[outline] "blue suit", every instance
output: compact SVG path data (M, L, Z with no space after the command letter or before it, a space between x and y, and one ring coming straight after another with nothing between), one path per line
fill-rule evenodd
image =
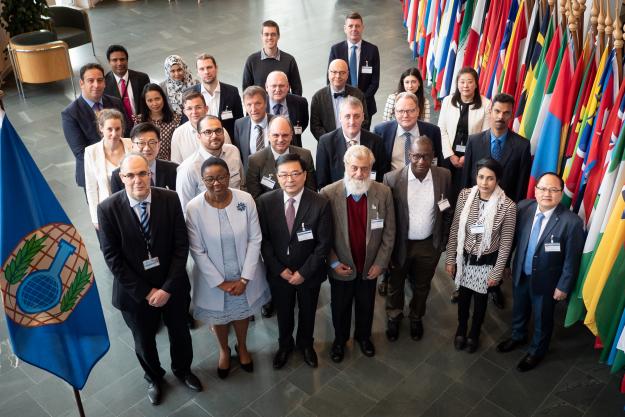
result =
M392 153L395 139L397 134L398 124L396 120L390 120L392 121L383 122L375 126L373 131L376 135L380 136L383 140L384 147L388 162L392 161ZM422 135L428 136L432 140L434 147L434 157L437 158L437 166L443 167L444 158L442 153L441 136L440 130L438 126L422 121L417 121L419 132Z
M533 258L531 275L527 277L523 271L523 267L537 206L536 200L522 200L518 205L515 245L516 249L513 266L513 308L512 339L521 340L527 338L527 326L533 309L534 315L534 334L528 353L533 356L542 357L546 354L553 329L553 315L556 302L553 297L556 288L568 294L575 283L577 277L585 239L582 220L575 214L568 210L561 204L556 207L538 240ZM559 250L546 251L546 244L559 245Z

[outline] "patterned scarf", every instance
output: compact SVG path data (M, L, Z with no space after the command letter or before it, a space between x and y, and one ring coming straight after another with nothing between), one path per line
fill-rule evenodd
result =
M193 79L191 74L189 72L186 64L179 55L169 55L164 62L164 66L166 77L164 89L169 101L172 110L178 113L182 114L182 93L188 88L198 83L198 81ZM178 81L170 78L170 71L173 65L179 65L183 70L185 74L182 81Z

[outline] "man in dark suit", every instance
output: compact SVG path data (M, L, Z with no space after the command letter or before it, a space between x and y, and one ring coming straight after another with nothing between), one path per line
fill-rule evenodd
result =
M391 169L380 137L362 129L364 114L363 103L355 97L349 96L342 101L340 109L340 117L341 127L322 136L319 141L316 158L317 168L317 186L321 188L343 178L345 167L343 158L348 147L357 144L366 146L373 152L375 160L371 174L377 182L382 182L384 175Z
M522 201L518 204L514 261L513 268L513 303L512 336L497 345L498 352L508 352L525 343L528 335L527 327L533 310L534 322L533 336L527 353L516 366L521 373L535 368L547 353L554 325L554 308L558 301L565 300L576 281L585 239L582 220L560 203L563 195L564 182L557 174L549 172L539 177L535 190L536 200L530 199Z
M268 138L267 131L269 122L274 116L267 113L266 108L267 97L264 89L257 86L250 86L243 93L243 101L248 115L235 121L235 130L232 139L232 143L239 149L244 168L247 169L250 155L263 149L268 146Z
M451 174L448 169L432 166L431 162L434 156L432 141L426 136L419 136L411 145L409 157L411 164L385 175L383 182L392 189L396 216L396 226L398 231L392 257L391 272L388 282L388 293L386 301L387 325L386 336L391 341L397 340L404 307L404 290L406 278L409 277L413 295L411 300L409 313L411 338L417 341L422 339L424 330L422 320L426 310L426 304L431 284L441 253L445 251L454 211L449 202L451 191Z
M277 175L281 188L262 195L257 201L259 217L263 236L261 251L267 270L268 279L277 313L279 332L279 348L273 360L273 367L278 370L285 365L292 350L296 347L302 350L305 362L312 367L317 367L318 362L317 355L313 347L313 337L316 309L321 284L326 275L325 265L332 241L332 216L329 201L305 187L307 168L298 154L288 154L280 157L277 162ZM293 339L295 301L299 307L297 337Z
M204 97L208 110L208 114L218 117L231 138L234 137L234 125L236 120L244 116L238 88L232 85L218 81L218 68L215 58L211 55L204 53L196 57L197 74L202 82L191 87L185 91L193 91L200 92Z
M156 126L149 122L144 122L134 126L130 134L132 142L132 151L142 154L148 162L151 174L150 180L152 186L169 189L175 191L176 185L176 177L178 164L168 161L156 159L160 149L160 131ZM112 194L125 188L120 175L120 169L116 168L112 173L110 181Z
M312 97L310 117L311 132L317 141L323 135L337 129L340 125L339 111L341 103L346 97L350 96L358 98L363 104L364 118L363 127L369 130L370 120L364 95L358 88L346 84L347 80L348 69L347 62L343 60L335 60L330 63L328 74L329 85L317 91Z
M293 127L293 137L292 144L298 147L302 148L302 141L301 136L308 126L309 119L308 104L306 98L289 93L289 84L287 76L283 71L273 71L268 75L265 87L268 95L267 108L267 112L273 115L282 115L288 117Z
M133 116L140 112L141 104L141 98L144 87L150 83L149 76L145 73L128 69L128 53L125 47L121 45L110 45L106 53L111 70L105 75L105 94L121 99L125 112L127 118L133 120Z
M192 342L186 320L190 288L189 280L185 269L189 248L186 226L179 200L175 192L159 188L150 187L150 173L147 160L140 154L130 153L123 158L121 164L121 176L126 190L114 194L98 206L98 214L100 245L105 260L114 277L112 299L113 306L120 310L123 318L133 334L136 354L148 384L148 398L154 406L161 401L161 387L165 371L160 364L155 337L161 321L165 322L169 335L172 372L189 388L195 391L202 391L201 381L190 371L193 355Z
M323 188L320 193L331 201L334 227L333 246L328 260L331 291L332 322L335 330L335 337L330 354L332 360L337 363L343 361L345 344L349 340L353 305L355 320L354 341L358 342L363 355L370 357L375 356L375 349L370 337L374 312L376 280L388 266L395 239L395 215L391 190L386 186L370 179L370 174L373 164L373 154L366 146L356 145L348 148L344 158L346 175L343 179Z
M358 88L363 92L366 98L366 103L369 116L372 117L377 111L375 99L375 94L378 90L380 78L380 59L378 47L362 39L362 35L364 30L364 23L362 17L359 13L353 12L348 15L345 20L344 31L347 37L346 41L340 42L332 46L329 57L329 63L336 59L341 59L349 63L349 71L348 84Z
M96 63L89 63L80 68L80 82L81 96L68 105L61 114L64 136L76 160L75 178L78 186L85 188L84 169L84 151L86 147L101 140L101 136L98 130L95 113L105 108L114 108L125 114L121 100L111 96L104 94L105 83L104 76L104 71L101 65ZM129 132L131 121L126 118L126 136Z

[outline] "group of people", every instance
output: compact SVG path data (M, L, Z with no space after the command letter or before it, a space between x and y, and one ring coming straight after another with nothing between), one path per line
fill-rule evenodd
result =
M352 338L366 357L376 355L371 338L376 289L386 297L386 336L391 343L399 338L404 311L406 282L413 289L408 311L411 339L421 340L431 282L443 252L445 269L457 287L458 325L453 345L470 353L477 351L490 291L496 306L504 308L500 286L505 276L511 276L514 297L512 335L497 346L504 353L526 342L529 318L534 311L534 333L528 353L517 366L522 372L534 368L546 354L553 327L553 312L556 301L565 299L576 277L584 238L581 220L560 204L564 185L556 173L546 173L537 180L535 200L525 200L531 166L529 141L508 129L515 99L498 93L491 102L479 94L478 75L471 67L459 71L456 93L444 99L437 125L429 123L430 109L418 68L403 71L397 88L387 99L383 121L370 130L380 76L379 48L363 39L364 23L359 13L350 13L345 21L346 40L331 47L327 71L328 83L312 96L310 112L294 57L278 48L279 26L271 20L261 24L262 50L249 56L244 68L242 99L237 87L220 82L215 57L203 53L196 58L197 83L180 57L172 54L165 62L166 81L155 85L146 74L128 69L128 51L119 44L107 49L110 73L97 64L86 64L80 71L81 96L62 112L64 134L76 160L76 183L83 188L104 257L114 277L113 302L133 334L136 354L148 382L148 396L153 405L161 402L163 376L154 336L162 320L169 331L173 372L190 390L201 391L203 385L190 369L193 355L187 317L190 308L195 319L211 324L219 344L218 377L227 378L235 356L244 372L253 372L253 358L245 343L250 320L261 311L265 318L277 313L279 336L272 367L283 368L296 348L310 367L319 366L313 337L317 304L322 283L329 278L334 339L329 355L335 363L343 360L347 343ZM302 144L301 135L309 127L318 144L315 158ZM230 327L234 328L237 344L229 346ZM192 259L191 280L187 272L189 253Z

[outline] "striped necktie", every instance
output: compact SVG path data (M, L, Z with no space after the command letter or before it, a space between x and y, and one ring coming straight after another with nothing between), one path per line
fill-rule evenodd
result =
M265 147L264 142L263 130L262 126L256 124L255 129L257 130L256 145L256 151L260 151L261 150Z
M140 225L145 239L149 242L151 237L150 232L149 214L147 208L149 203L146 201L142 201L144 202L139 203L140 215Z

